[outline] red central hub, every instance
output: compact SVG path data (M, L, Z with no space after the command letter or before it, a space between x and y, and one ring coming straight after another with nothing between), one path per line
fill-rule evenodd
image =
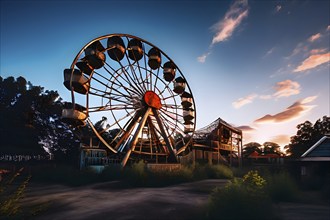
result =
M146 104L150 107L157 109L160 109L162 106L161 101L159 97L155 92L151 91L147 91L144 95L144 100Z

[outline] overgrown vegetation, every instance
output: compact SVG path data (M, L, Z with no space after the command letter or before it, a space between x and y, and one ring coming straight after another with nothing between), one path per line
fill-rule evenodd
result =
M209 199L208 214L209 219L271 219L273 215L272 212L272 207L271 200L266 192L266 180L259 175L257 171L250 171L241 179L236 178L231 181L226 187L222 188L216 188L211 194Z
M299 192L298 191L298 187L293 178L287 172L283 171L280 172L272 175L270 175L266 176L267 183L266 190L269 195L274 202L286 202L293 201L297 200Z
M22 215L20 205L20 201L24 196L25 190L28 184L31 177L30 175L22 180L22 178L19 178L23 169L21 169L7 178L4 178L0 183L0 218L17 218L21 216Z
M254 170L255 171L250 171L241 178L233 178L226 187L214 189L209 198L208 209L208 217L211 219L277 219L279 218L274 211L272 204L279 202L297 201L299 193L297 185L292 177L288 173L283 171L272 173L266 173L263 177L259 172Z
M147 169L146 165L142 160L122 170L120 165L107 166L100 174L91 169L79 170L70 166L64 165L53 166L46 169L35 171L33 173L33 181L49 183L55 183L73 186L77 186L100 182L118 180L123 181L132 186L147 186L156 187L164 186L186 182L212 178L213 179L230 179L234 176L232 171L228 166L222 165L203 165L199 164L188 166L183 166L179 169L171 170L164 170L160 171Z

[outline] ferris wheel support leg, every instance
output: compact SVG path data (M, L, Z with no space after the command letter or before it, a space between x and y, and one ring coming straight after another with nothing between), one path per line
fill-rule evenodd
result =
M140 123L139 124L137 129L134 134L130 148L126 154L121 164L122 168L125 167L126 164L129 158L132 151L134 151L136 144L138 140L138 136L139 136L144 126L149 115L151 111L151 108L149 107L144 114L144 115Z
M169 154L168 161L171 162L177 163L178 162L172 147L170 142L167 136L164 128L160 118L156 109L152 109L157 122L160 129L161 133L163 137L167 148L169 152Z
M122 136L118 142L115 147L116 150L118 150L118 149L124 140L126 140L129 136L133 130L134 126L135 128L136 123L138 123L138 120L141 115L140 114L136 114L133 119L128 126L125 133Z

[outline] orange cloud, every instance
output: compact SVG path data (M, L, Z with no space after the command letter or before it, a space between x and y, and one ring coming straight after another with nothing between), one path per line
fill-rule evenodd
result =
M256 94L252 94L245 97L241 98L240 98L236 101L232 103L233 107L237 109L242 107L243 106L247 104L252 103L252 102L257 96Z
M237 0L230 8L226 13L224 18L219 22L213 26L213 28L216 32L215 36L213 38L212 43L211 45L227 40L233 33L234 31L248 14L248 1L246 0Z
M247 125L242 125L244 126L240 126L236 128L239 129L243 131L244 132L251 132L256 130L254 128Z
M270 141L276 143L280 145L284 145L283 146L289 143L290 141L290 136L288 135L281 134L283 135L277 135L270 138Z
M293 95L299 94L300 92L300 84L297 82L289 80L287 80L276 83L275 87L276 93L273 95L278 98L281 97L287 97Z
M325 53L323 54L315 54L311 55L306 59L297 67L296 68L293 72L299 72L311 69L323 64L326 63L330 62L330 53Z
M325 53L327 49L325 48L322 48L318 49L312 49L310 52L310 54L316 54Z
M310 105L305 105L313 101L318 97L316 96L312 96L296 102L283 111L273 115L268 114L254 121L254 122L258 124L271 123L281 123L291 121L300 117L314 108L316 106Z
M320 38L322 36L321 33L319 33L312 35L308 40L308 41L313 42Z

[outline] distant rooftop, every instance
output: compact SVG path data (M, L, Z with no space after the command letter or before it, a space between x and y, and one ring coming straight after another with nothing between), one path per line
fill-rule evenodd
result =
M304 161L330 161L330 137L328 136L324 136L304 153L301 157L301 160Z

